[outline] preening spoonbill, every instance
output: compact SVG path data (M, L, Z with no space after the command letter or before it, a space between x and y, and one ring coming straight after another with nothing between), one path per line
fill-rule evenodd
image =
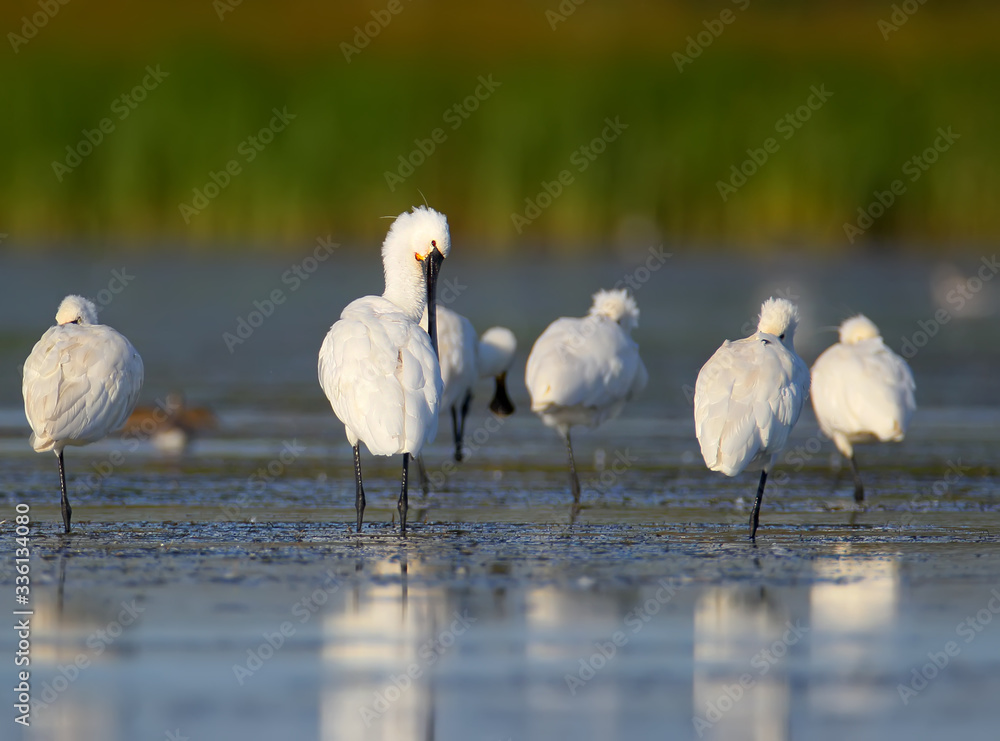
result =
M450 237L446 217L431 208L419 207L399 215L391 226L382 247L385 285L383 296L367 296L351 302L331 328L319 350L318 379L337 417L344 423L348 440L353 448L356 484L357 531L361 532L365 502L360 461L359 443L364 442L372 454L387 456L403 453L402 482L398 506L401 534L405 534L408 503L407 473L410 455L418 456L423 446L434 438L443 388L436 344L435 284L441 263L450 252ZM428 332L418 324L426 306L431 311Z
M193 439L205 430L217 428L218 419L211 409L205 407L189 406L181 393L171 391L163 402L159 402L154 406L144 406L136 407L127 420L122 430L123 434L140 441L149 439L156 449L166 454L177 455L185 451Z
M750 521L750 540L754 541L767 474L777 456L785 446L789 435L799 416L809 389L809 369L794 351L793 339L799 318L797 307L788 300L771 298L763 303L756 333L745 339L724 343L700 370L695 386L694 409L696 433L704 460L709 469L734 477L751 464L761 463L762 471Z
M36 452L54 451L58 459L61 493L61 507L65 533L70 533L72 509L68 500L63 453L65 446L82 446L99 440L121 427L135 406L143 381L144 370L141 358L129 341L110 326L98 324L96 308L92 302L79 296L71 295L63 299L57 310L56 325L45 332L32 350L24 365L22 389L26 416L33 431L30 442Z
M565 439L569 461L571 489L575 503L579 503L580 489L570 438L570 427L581 425L595 426L618 415L626 402L642 391L648 382L648 375L631 332L638 325L639 311L635 301L625 289L597 291L589 314L582 318L560 318L549 325L533 345L527 362L525 379L531 399L531 408L547 426L556 428Z
M873 442L902 441L916 405L914 379L907 363L884 344L876 325L861 314L843 321L839 329L839 342L826 349L815 362L812 369L812 402L821 430L834 441L837 448L850 462L854 478L856 502L864 501L864 490L854 455L854 444Z
M455 445L454 459L459 462L463 460L463 443L465 424L476 382L481 377L495 378L496 388L490 408L498 417L513 414L514 408L507 395L505 379L516 349L516 339L509 329L498 327L490 328L477 340L473 326L467 318L443 306L437 306L437 337L443 387L441 411L450 411ZM420 323L426 331L428 315L426 309Z

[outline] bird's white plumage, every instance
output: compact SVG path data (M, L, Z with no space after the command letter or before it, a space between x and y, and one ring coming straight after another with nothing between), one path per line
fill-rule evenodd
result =
M318 379L338 418L345 424L346 434L353 447L360 440L375 455L416 454L436 435L438 414L443 388L439 363L428 335L418 324L428 299L422 262L435 247L446 257L451 246L446 218L432 209L419 207L396 218L385 240L382 252L386 283L384 296L367 296L354 301L346 307L325 338L319 354Z
M504 327L491 327L481 335L477 348L477 364L480 378L496 377L507 372L512 364L517 347L516 337L511 330Z
M516 338L509 329L501 327L489 328L478 340L473 325L467 318L444 306L437 306L438 351L443 385L441 410L449 410L456 405L460 406L472 391L478 379L496 377L508 370L516 350ZM419 324L426 332L427 326L427 314L426 308Z
M92 302L77 296L68 296L62 301L56 316L58 324L46 331L34 347L24 365L22 389L26 416L32 429L31 444L38 453L51 450L59 454L66 445L82 446L99 440L123 425L136 404L143 381L143 364L136 350L126 338L110 327L96 323L96 310Z
M433 439L437 426L437 413L442 391L439 366L427 333L389 301L381 297L370 296L355 300L342 312L340 320L332 326L321 348L319 360L319 379L337 416L345 425L348 438L352 446L361 439L374 455L392 455L406 452L417 454L425 443Z
M582 425L595 426L618 415L626 402L644 389L648 381L648 374L640 357L637 343L630 336L631 329L638 324L638 308L624 289L619 291L601 291L596 294L590 313L584 318L560 318L553 322L534 343L527 362L525 378L534 411L548 425L558 429L565 435L571 426Z
M901 441L915 409L915 383L908 364L885 345L876 326L862 314L844 321L840 328L840 341L825 350L812 367L812 402L821 430L834 441L838 449L848 458L853 456L853 444L877 441Z
M796 307L785 299L769 299L762 307L758 330L753 336L733 342L726 341L700 370L695 386L694 409L696 433L704 460L709 469L734 477L752 463L760 461L765 469L783 448L798 418L809 388L809 369L794 351L793 338L798 318Z
M457 405L461 405L466 397L472 390L479 376L477 368L477 338L471 322L465 317L443 306L437 306L437 334L439 357L443 387L441 410L448 410ZM420 326L427 331L427 313L425 309Z

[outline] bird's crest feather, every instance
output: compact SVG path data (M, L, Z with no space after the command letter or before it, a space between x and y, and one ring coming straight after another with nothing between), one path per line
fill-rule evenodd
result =
M762 304L758 326L758 331L777 336L790 332L794 332L799 320L798 308L790 301L786 299L773 297L768 299Z
M77 295L70 295L65 297L60 304L55 317L57 324L61 325L76 322L87 325L93 325L98 323L96 306L92 301Z
M638 326L639 310L635 299L628 293L627 289L613 289L611 290L600 290L593 295L593 303L589 313L593 316L605 316L620 324L629 331Z
M839 338L841 343L846 344L853 344L865 340L880 337L880 333L877 327L872 321L862 314L859 314L855 316L847 319L840 325L839 332Z

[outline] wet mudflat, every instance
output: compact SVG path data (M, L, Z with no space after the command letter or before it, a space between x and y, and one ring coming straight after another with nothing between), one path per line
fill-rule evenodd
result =
M449 471L441 486L411 498L412 531L402 540L392 522L397 470L374 461L369 467L367 524L361 536L352 532L353 490L347 450L304 445L293 467L262 487L247 481L282 450L281 439L258 441L275 456L232 455L244 442L224 438L202 441L190 456L171 461L141 450L96 488L75 492L76 532L62 535L48 457L8 454L4 475L13 499L33 502L33 724L24 739L242 738L547 739L570 733L575 738L934 738L957 731L970 738L992 738L1000 680L1000 513L996 472L981 464L948 474L948 464L992 439L950 441L946 416L929 413L922 432L891 455L872 450L867 459L872 491L865 507L854 506L848 473L835 477L827 447L777 482L766 499L756 547L746 541L746 520L755 478L718 478L690 459L690 441L639 418L608 427L634 464L611 477L616 450L601 448L600 435L580 438L585 503L572 518L559 444L524 418L505 425L492 449L453 469L443 466L448 446L428 452L428 470ZM13 571L7 563L2 582L5 603L12 597ZM813 431L806 422L793 441L807 451ZM89 451L98 463L115 445L111 441ZM17 641L5 634L0 649L12 655Z
M431 739L473 741L640 738L795 739L994 739L1000 714L1000 419L994 318L955 318L930 339L915 332L937 309L927 293L933 266L892 261L837 265L682 262L678 256L636 291L643 318L636 336L653 381L643 398L598 430L573 436L584 494L578 517L570 517L564 446L529 413L522 381L513 373L511 392L519 413L499 424L486 415L487 388L477 395L467 429L468 460L453 466L447 427L425 456L432 490L411 489L411 531L404 541L392 525L400 462L364 457L368 506L364 533L352 533L354 488L350 450L315 381L316 353L326 329L349 299L382 285L377 263L350 261L310 281L243 344L230 352L221 337L251 305L279 283L286 262L127 264L144 286L116 297L105 317L134 340L148 368L144 404L178 387L219 414L219 427L176 460L114 439L66 453L75 532L61 535L55 457L30 453L16 379L0 388L0 605L10 617L14 606L13 514L21 501L31 507L31 728L21 729L5 713L0 738L104 741L238 739ZM755 472L732 479L705 471L694 436L688 392L702 362L778 291L799 296L806 318L795 343L808 363L835 338L821 328L859 310L877 317L890 346L917 337L922 346L913 360L919 408L904 443L858 450L869 498L861 509L853 503L851 480L807 408L768 483L756 547L745 540ZM516 266L463 264L458 250L447 276L476 289L454 302L480 328L505 323L520 337L519 373L533 338L556 316L585 312L592 291L633 273L642 256L607 263L543 261L527 272ZM17 305L0 343L0 361L14 369L47 324L54 300L33 290L62 269L66 293L88 275L98 287L115 265L28 262L0 275L4 296ZM0 684L15 687L16 632L0 630ZM179 284L198 298L164 313Z

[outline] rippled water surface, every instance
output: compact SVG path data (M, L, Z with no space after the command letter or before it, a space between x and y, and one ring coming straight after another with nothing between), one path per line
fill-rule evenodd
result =
M31 506L31 728L21 730L4 711L2 738L115 740L337 738L518 740L564 738L874 739L995 738L1000 692L1000 502L996 458L1000 437L995 316L954 317L912 359L921 406L904 443L858 451L869 499L856 507L849 478L807 409L768 485L756 547L747 542L747 518L757 476L750 471L732 480L706 471L698 453L685 389L715 346L753 319L760 299L782 290L798 296L805 318L796 343L808 363L835 337L822 328L859 309L877 319L894 348L934 314L932 266L874 261L858 266L670 262L636 291L644 315L637 336L651 374L650 389L618 419L574 438L585 496L579 514L570 513L563 444L529 413L521 375L530 342L553 317L585 311L591 291L633 273L644 257L637 253L609 263L456 264L454 305L482 329L497 322L514 328L522 343L511 379L518 414L498 424L487 415L488 386L480 388L468 426L469 459L452 466L446 426L425 457L431 491L411 488L411 532L401 540L393 521L400 461L364 457L369 502L364 533L352 534L354 488L350 450L314 379L315 355L325 330L353 294L378 289L378 268L352 259L323 267L231 354L222 337L281 281L283 262L135 263L135 282L108 305L102 318L127 334L146 359L148 404L177 387L217 412L220 425L175 459L116 438L66 453L76 532L61 535L55 459L28 449L16 371L65 292L95 293L118 266L5 261L0 279L8 325L0 336L0 361L10 372L0 390L1 605L14 611L14 504ZM0 682L14 688L17 635L0 631Z

